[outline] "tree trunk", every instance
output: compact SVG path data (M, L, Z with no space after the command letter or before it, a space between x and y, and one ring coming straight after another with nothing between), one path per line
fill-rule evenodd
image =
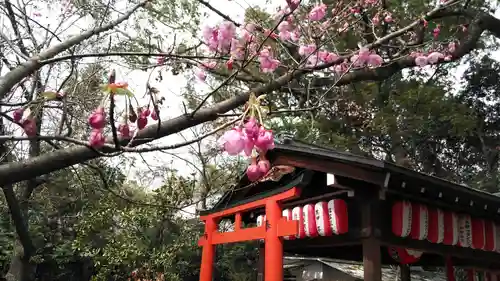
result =
M5 185L1 187L5 197L13 223L15 227L18 238L22 246L23 251L14 251L14 256L11 262L9 272L6 274L15 281L32 281L34 277L34 266L29 261L35 252L35 248L29 233L28 225L18 200L16 196L12 185ZM4 142L0 142L0 157L2 163L7 163L11 158L10 152ZM5 128L2 117L0 120L0 135L5 135Z

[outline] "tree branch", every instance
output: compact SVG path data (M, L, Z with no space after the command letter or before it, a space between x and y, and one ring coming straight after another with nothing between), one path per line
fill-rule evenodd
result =
M9 92L10 92L12 87L18 83L24 78L30 75L43 66L41 61L49 59L66 50L93 36L109 30L120 24L126 20L136 11L147 4L148 0L141 2L134 7L122 16L106 25L88 30L78 35L72 37L65 41L43 51L37 55L33 56L27 61L9 72L2 77L0 77L0 100Z

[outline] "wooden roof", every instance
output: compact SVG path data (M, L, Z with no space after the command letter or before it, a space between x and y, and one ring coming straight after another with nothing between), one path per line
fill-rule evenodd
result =
M480 216L495 217L500 213L500 197L489 193L418 172L390 163L372 158L356 155L285 138L276 144L276 148L267 154L273 165L287 165L296 167L293 172L284 176L277 182L269 181L250 183L244 174L237 185L229 191L225 193L212 209L202 213L207 214L281 192L295 186L306 186L312 183L326 185L326 174L333 174L338 182L343 185L348 186L355 184L366 188L377 187L394 194L398 194L404 197L409 197L427 204L469 212Z

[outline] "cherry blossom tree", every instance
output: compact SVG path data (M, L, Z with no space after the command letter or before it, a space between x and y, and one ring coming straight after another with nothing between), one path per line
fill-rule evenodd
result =
M132 93L127 87L126 81L116 82L113 74L101 88L105 94L100 105L89 119L89 124L93 129L90 134L90 140L71 139L58 134L46 135L36 130L37 120L36 112L26 110L31 104L52 103L64 100L63 92L46 91L37 96L19 108L12 107L3 116L24 129L26 137L2 136L5 141L33 140L59 140L72 142L78 145L60 149L22 161L7 163L0 167L0 183L8 184L43 175L62 168L98 157L111 155L115 152L140 152L177 147L184 144L163 147L145 148L141 145L153 140L170 135L205 122L216 120L220 115L244 105L252 95L259 96L266 94L268 100L293 83L299 87L302 81L308 81L312 87L338 87L354 82L384 79L405 68L446 63L458 60L473 50L486 31L496 36L498 32L496 28L497 19L480 7L473 7L461 1L449 1L428 5L428 11L411 19L401 18L385 9L381 1L369 1L331 5L313 5L296 1L287 1L273 17L270 24L260 24L249 19L244 23L236 23L226 14L219 25L203 28L201 45L176 52L143 54L125 53L75 54L73 48L85 41L115 28L141 9L154 9L154 2L142 1L116 19L37 52L22 54L24 47L13 46L19 63L0 79L0 95L3 100L7 100L34 75L45 67L68 60L76 60L84 57L131 56L159 56L158 63L165 63L172 60L189 65L197 64L197 76L202 79L225 72L227 79L221 83L219 89L232 83L242 84L248 89L219 102L206 105L212 94L207 94L205 99L194 109L180 116L145 126L149 114L154 122L159 113L154 89L150 89L151 98L150 107L139 110L128 110L128 121L113 117L120 114L114 110L113 101L117 99L131 99ZM335 45L335 36L345 36L357 36L357 47L346 46L342 49ZM437 24L429 31L429 22L445 22L450 35L443 39L440 34L445 25ZM101 131L105 125L111 127L111 134L105 137ZM138 129L133 135L127 123L134 123ZM198 1L219 14L208 2ZM4 108L11 105L3 101Z
M250 159L247 174L250 180L258 180L271 169L264 153L274 147L274 135L266 120L274 115L300 111L325 110L333 88L340 88L360 82L385 80L406 69L421 71L460 61L495 43L500 34L500 21L491 13L492 4L476 1L460 0L389 3L385 0L333 1L312 2L285 0L271 14L262 7L245 6L246 16L240 23L204 0L182 1L123 1L104 3L97 1L75 1L14 3L4 0L1 6L6 22L0 31L1 42L0 115L0 182L27 258L35 251L23 221L23 207L33 192L52 172L95 159L116 157L125 153L140 153L170 150L198 142L213 135L222 135L218 143L220 149L230 155L242 154ZM160 81L167 72L177 75L181 73L206 87L187 86L185 90L195 94L187 98L184 113L170 118L165 107L173 98L154 85L154 80ZM144 89L135 88L116 69L118 63L126 63L128 68L144 70L150 75ZM174 144L158 144L158 140L207 123L211 128L195 138ZM201 21L200 9L220 18L216 26ZM273 103L284 97L297 101L293 107L272 108ZM14 191L14 184L27 181L19 201ZM83 20L86 24L80 31L68 31L74 24ZM172 31L169 36L158 33L161 25ZM176 38L172 33L185 35L182 39ZM200 94L200 88L211 88ZM53 19L44 22L39 17Z

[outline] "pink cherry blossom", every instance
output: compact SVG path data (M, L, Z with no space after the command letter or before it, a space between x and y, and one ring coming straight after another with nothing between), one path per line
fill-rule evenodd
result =
M251 156L254 149L255 143L255 138L252 137L245 134L244 133L243 138L244 146L243 151L246 156Z
M204 43L208 46L210 51L216 51L218 47L218 29L214 27L210 27L206 26L203 29L203 34L202 34L204 41Z
M257 166L258 164L259 171L262 175L266 175L269 171L271 166L270 162L266 159L261 159L260 161L259 159Z
M442 53L438 52L431 52L427 57L429 64L436 64L440 59L444 59L445 56Z
M284 21L280 23L277 28L278 31L281 32L287 31L291 31L291 27L289 22L288 21Z
M312 53L316 51L316 45L314 44L310 44L308 45L303 45L299 46L299 50L298 51L299 55L304 56L308 56L312 54Z
M156 121L157 119L158 121L158 112L157 114L156 110L153 110L151 114L151 118Z
M273 72L279 67L280 63L280 61L273 58L272 54L269 48L264 48L259 54L259 59L261 70L265 73Z
M448 52L453 53L455 52L456 48L456 43L454 42L450 42L448 45Z
M89 116L88 121L89 124L92 128L97 129L101 129L104 127L105 123L105 118L104 113L105 115L104 107L100 106Z
M259 132L259 124L257 120L253 117L250 117L249 119L244 125L245 132L247 136L251 138L255 138L258 136Z
M325 17L326 13L327 6L325 4L321 4L316 6L310 11L309 16L309 20L314 21L319 21L323 19Z
M286 1L288 5L291 10L295 10L299 5L300 4L300 0L286 0Z
M118 131L121 137L125 138L129 138L130 136L130 129L128 125L129 124L123 123L125 124L119 124L118 129Z
M37 128L35 120L33 117L28 117L27 119L23 121L22 126L24 131L27 136L32 137L30 136L35 136L37 132Z
M292 36L292 33L288 31L282 31L284 32L280 32L278 36L279 36L280 40L285 41L290 40Z
M20 122L23 116L24 112L24 108L19 108L15 110L14 110L13 114L13 118L15 122Z
M233 22L228 21L224 21L219 27L218 40L219 38L219 51L227 52L228 51L234 37L235 37L236 33L236 27Z
M438 39L440 32L440 26L438 25L437 27L433 29L433 35L434 39Z
M98 148L104 146L105 142L105 138L103 134L101 129L93 129L90 134L89 139L89 143L91 147Z
M234 128L230 130L225 132L223 136L219 139L219 143L223 148L223 150L227 152L230 155L236 155L243 151L245 147L245 137L241 129L239 128Z
M368 58L367 64L373 67L377 67L382 65L383 61L382 57L376 54L370 54Z
M282 22L281 22L277 29L278 29L279 33L279 36L280 40L287 41L285 40L290 40L291 38L292 33L291 32L290 33L291 29L290 25L288 21L284 21Z
M427 65L428 64L428 60L427 56L420 54L415 57L415 64L418 66L422 67Z
M262 151L265 151L273 149L275 145L274 141L273 132L270 130L266 130L265 128L261 126L259 130L259 133L255 141L255 147L256 147Z
M338 55L337 55L334 53L326 51L319 51L318 54L319 59L324 62L327 63L331 63L339 59Z
M300 39L301 35L300 31L298 29L292 32L291 33L291 40L296 42L297 41Z
M342 64L335 65L333 68L334 72L339 75L341 75L345 73L348 69L348 65L345 63L340 63Z
M258 180L262 175L262 174L260 171L259 167L256 162L256 158L252 158L252 162L251 163L247 168L246 174L248 179L253 182Z
M140 116L143 117L148 117L150 115L151 111L149 108L149 106L144 108L140 111Z
M359 58L358 58L362 63L366 63L368 60L371 53L369 49L365 47L361 47L358 54L359 56Z
M140 116L137 120L137 127L140 131L141 130L145 128L148 122L148 121L147 117L143 116Z
M202 65L204 67L208 69L214 69L216 67L217 63L216 61L205 61L207 62L203 62Z
M231 49L231 53L232 57L238 60L242 60L244 58L245 54L245 49L244 45L239 42L238 40L234 39L232 40Z
M389 13L385 15L384 21L387 23L391 23L393 20L392 15Z
M378 15L377 15L373 17L372 20L373 25L378 26L380 23L380 19Z
M206 71L200 70L202 69L198 69L196 70L195 71L195 75L199 80L204 81L205 81L207 76L205 72Z

